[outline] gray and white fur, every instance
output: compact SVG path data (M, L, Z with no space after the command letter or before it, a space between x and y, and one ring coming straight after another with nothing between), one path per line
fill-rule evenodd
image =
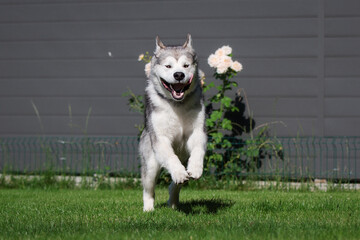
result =
M207 137L205 131L205 111L196 55L192 46L192 40L189 34L185 43L181 46L165 46L157 36L156 41L156 49L151 61L151 69L145 92L145 128L141 136L139 147L139 151L141 159L141 172L143 192L144 211L154 211L155 189L156 180L161 168L165 168L170 173L172 181L169 187L169 198L168 205L175 209L179 202L179 195L182 184L190 179L197 179L201 177L203 170L203 161L206 149Z

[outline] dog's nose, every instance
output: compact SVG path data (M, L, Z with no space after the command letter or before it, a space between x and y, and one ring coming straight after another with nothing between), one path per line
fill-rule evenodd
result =
M173 75L176 80L180 81L184 79L185 75L183 72L175 72L174 75Z

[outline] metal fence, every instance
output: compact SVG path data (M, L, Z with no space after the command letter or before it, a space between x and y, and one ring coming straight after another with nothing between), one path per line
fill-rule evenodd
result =
M59 174L76 175L90 175L97 173L116 175L124 175L139 172L138 147L138 137L125 136L127 137L16 137L0 138L0 155L1 159L0 164L0 168L8 172L17 173L33 173L40 174L45 171L53 171Z
M138 156L138 138L134 136L124 136L120 137L0 137L0 171L10 173L40 174L50 170L58 174L71 175L91 175L95 173L106 174L113 176L138 175L140 171L140 162ZM351 182L360 181L360 137L284 137L275 139L282 145L284 159L265 157L262 161L261 167L249 172L245 171L239 172L243 176L257 176L263 178L272 178L279 177L290 180L315 179L339 180Z

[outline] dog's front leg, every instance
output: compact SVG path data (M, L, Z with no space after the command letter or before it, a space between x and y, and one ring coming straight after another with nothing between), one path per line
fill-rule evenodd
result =
M188 161L187 170L189 177L194 179L198 179L201 177L203 170L203 163L206 149L207 137L204 131L199 129L200 130L195 130L190 136L187 143L187 147L190 154L190 157Z
M167 169L171 176L173 181L177 184L181 184L188 180L189 179L189 175L185 168L181 163L179 159L175 154L170 140L166 137L159 137L155 143L154 144L154 150L156 158L161 165L163 167Z

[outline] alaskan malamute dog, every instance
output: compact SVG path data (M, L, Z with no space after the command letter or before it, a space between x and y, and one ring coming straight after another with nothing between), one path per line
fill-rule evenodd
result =
M206 148L207 138L204 125L205 119L205 112L202 94L202 89L199 77L198 65L196 55L192 46L191 36L189 34L186 41L182 46L165 46L157 36L156 41L156 49L151 60L151 68L147 86L145 92L145 127L140 140L139 150L142 166L141 170L143 189L144 211L150 211L154 210L155 185L157 177L162 167L168 170L172 179L169 189L169 198L168 205L175 209L179 202L179 193L182 184L191 178L196 179L201 177L203 170L203 161Z

